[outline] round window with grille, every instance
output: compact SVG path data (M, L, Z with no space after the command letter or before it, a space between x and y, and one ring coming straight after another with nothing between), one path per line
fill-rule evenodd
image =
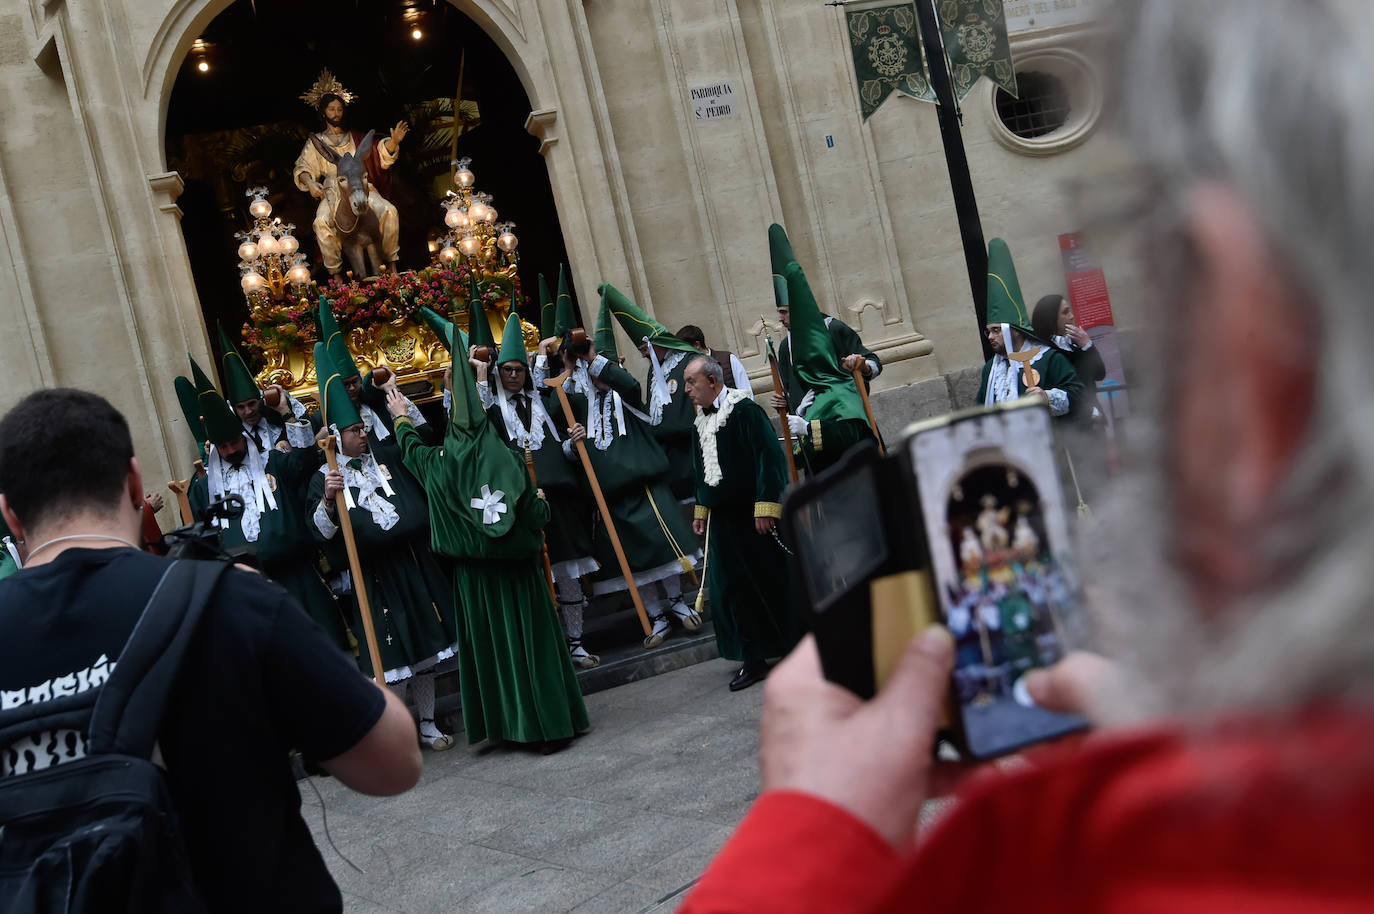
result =
M1081 143L1095 127L1101 113L1102 93L1096 73L1086 58L1074 51L1060 47L1042 47L1017 53L1017 96L991 85L992 116L988 119L991 132L1006 147L1022 154L1041 156L1065 151Z
M1035 139L1051 133L1063 127L1068 120L1072 110L1072 103L1068 89L1060 78L1051 73L1036 71L1018 71L1016 75L1019 98L999 88L996 93L996 112L1003 125L1015 135L1024 139Z

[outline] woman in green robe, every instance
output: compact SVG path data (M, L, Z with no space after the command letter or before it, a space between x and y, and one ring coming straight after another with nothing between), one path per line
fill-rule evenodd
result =
M388 399L405 465L420 482L429 498L432 549L453 559L453 600L457 610L460 691L469 744L488 739L554 747L589 728L587 713L540 564L542 531L549 518L548 504L530 482L524 463L503 443L481 409L469 361L460 357L453 361L453 404L443 445L426 446L405 414L405 399L394 392Z

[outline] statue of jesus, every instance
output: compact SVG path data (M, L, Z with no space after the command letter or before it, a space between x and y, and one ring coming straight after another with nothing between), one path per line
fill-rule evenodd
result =
M341 244L334 218L339 194L335 165L315 147L314 142L307 141L295 163L293 173L295 186L320 201L312 224L326 269L332 275L340 274L343 265ZM383 260L394 269L399 250L399 217L395 207L382 193L390 187L385 171L393 165L399 153L399 145L410 128L402 121L392 128L389 136L374 144L365 159L369 188L366 205L376 214L382 237L380 247ZM355 96L345 88L325 69L312 89L300 97L318 112L324 128L313 137L328 146L338 155L356 153L362 137L360 133L345 129L346 109Z

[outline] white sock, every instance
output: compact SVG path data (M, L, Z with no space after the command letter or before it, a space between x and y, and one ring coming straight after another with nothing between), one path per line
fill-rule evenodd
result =
M665 596L669 603L679 602L682 594L681 576L673 576L663 579L660 583L663 588Z

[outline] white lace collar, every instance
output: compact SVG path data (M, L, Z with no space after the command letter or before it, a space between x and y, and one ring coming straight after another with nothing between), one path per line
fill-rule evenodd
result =
M244 503L244 510L240 520L240 527L247 542L256 542L260 534L260 519L262 512L279 508L273 492L275 483L265 471L272 449L260 450L255 446L248 447L243 462L237 467L224 460L213 445L208 452L207 481L208 496L212 502L216 497L232 494L240 496ZM231 522L221 517L215 523L222 529L227 529Z
M537 450L541 448L544 441L546 427L552 435L555 442L560 440L552 420L545 409L542 400L537 393L526 390L521 391L530 400L530 425L527 429L519 415L515 398L498 382L497 389L497 396L508 439L522 449Z
M715 412L707 414L698 408L695 423L701 447L703 466L703 479L709 487L718 486L723 477L719 462L716 437L718 432L727 422L736 404L750 397L745 391L725 387L712 404L717 408Z

